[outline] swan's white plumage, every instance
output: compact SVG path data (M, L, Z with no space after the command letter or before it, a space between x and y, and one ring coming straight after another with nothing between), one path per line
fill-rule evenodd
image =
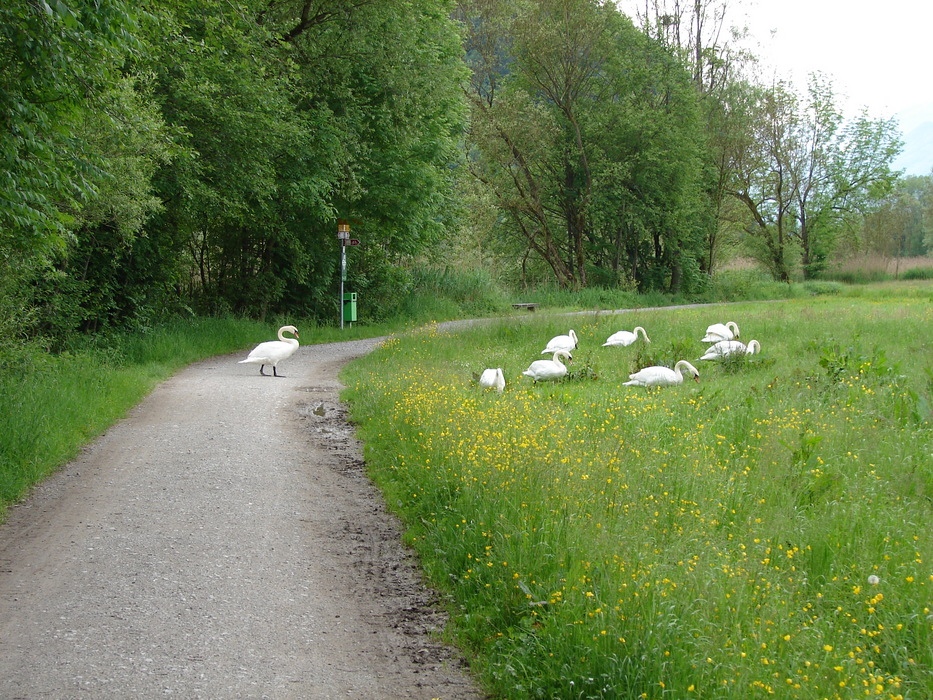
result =
M694 366L684 359L676 363L673 369L661 366L651 366L629 375L630 381L624 383L625 386L661 387L682 384L684 379L683 370L685 369L691 372L696 381L699 381L699 373Z
M567 335L560 335L556 336L549 341L545 349L541 351L541 354L552 354L559 351L564 351L568 353L577 348L577 335L572 328Z
M646 343L651 343L643 327L637 326L632 331L624 330L616 332L609 336L603 346L627 346L631 345L637 341L639 330Z
M732 340L739 337L739 328L735 322L730 321L725 324L719 323L710 325L706 330L706 334L701 342L708 342L715 343L724 340Z
M751 340L747 346L742 342L735 340L720 341L709 347L704 355L698 359L703 360L714 360L721 359L735 355L752 355L760 352L760 343L756 340Z
M490 368L483 371L479 379L479 385L484 388L494 388L501 394L505 387L505 380L502 368Z
M531 377L535 382L561 378L567 374L567 367L559 360L560 356L570 360L571 356L569 351L559 350L554 352L552 360L535 360L522 374Z
M274 376L279 377L276 371L276 364L290 357L299 347L298 332L296 326L288 325L280 328L277 333L279 340L260 343L250 352L247 358L238 363L247 363L260 364L260 374L266 376L263 371L265 365L272 365ZM296 338L286 338L283 334L287 332L293 334Z

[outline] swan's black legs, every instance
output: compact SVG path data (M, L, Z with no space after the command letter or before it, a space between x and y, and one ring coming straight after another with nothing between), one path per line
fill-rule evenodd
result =
M284 375L279 375L277 374L275 366L273 364L273 376L277 377L284 378ZM260 365L260 374L263 376L268 376L270 375L266 375L263 371L264 365Z

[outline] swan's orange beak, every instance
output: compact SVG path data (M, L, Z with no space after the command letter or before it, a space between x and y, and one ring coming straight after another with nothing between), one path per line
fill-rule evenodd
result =
M699 375L694 375L695 380L698 384L700 380L700 379Z

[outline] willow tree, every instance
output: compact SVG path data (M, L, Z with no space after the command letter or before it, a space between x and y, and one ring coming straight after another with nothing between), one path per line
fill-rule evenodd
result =
M682 265L695 259L695 220L685 213L700 206L698 182L700 139L695 93L681 64L638 31L611 4L584 0L537 0L530 2L486 0L460 3L460 16L467 30L467 60L472 72L466 91L472 109L470 171L488 189L504 216L503 235L518 236L529 252L541 258L561 287L585 287L594 274L598 283L634 282L642 286L666 287L679 285Z
M736 101L732 106L751 116L744 144L732 151L730 194L744 205L751 219L747 230L761 257L777 280L788 281L798 258L806 276L819 271L833 250L836 239L856 217L860 217L889 192L897 176L889 169L901 146L893 120L872 120L863 115L848 123L842 119L830 84L815 74L803 100L783 82L768 88L748 88L745 101Z

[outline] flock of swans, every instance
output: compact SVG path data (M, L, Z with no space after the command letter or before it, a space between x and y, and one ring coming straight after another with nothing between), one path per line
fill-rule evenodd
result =
M541 354L551 354L552 358L533 361L522 374L531 378L534 382L560 379L568 374L568 368L561 360L572 361L572 352L579 345L575 331L571 329L568 334L555 336L547 344ZM756 340L750 341L747 345L737 340L740 332L737 323L730 321L724 324L718 323L708 326L702 341L711 344L700 360L719 360L734 356L755 354L760 352L760 343ZM680 360L671 368L663 366L649 366L629 375L629 380L623 386L660 387L682 384L687 373L699 383L699 372L688 360ZM627 347L638 341L640 336L647 344L651 342L644 328L638 325L632 331L624 330L612 333L602 347ZM494 389L501 394L505 387L505 378L501 368L484 369L478 379L480 387Z
M552 354L552 359L542 359L532 362L522 374L531 378L534 382L560 379L568 374L568 368L561 360L572 361L572 351L578 347L578 337L572 328L568 334L555 336L547 344L540 354ZM736 323L730 321L725 324L711 324L701 342L713 343L699 360L716 360L739 355L751 355L760 352L760 342L752 339L747 345L737 340L740 331ZM290 357L299 347L297 327L288 324L278 330L278 340L259 343L241 363L260 364L260 375L268 376L263 372L265 365L271 365L274 377L283 377L275 370L278 363ZM629 375L629 381L622 383L626 386L659 387L683 384L686 372L699 382L699 372L688 360L679 360L672 369L664 366L650 366ZM638 341L639 336L647 343L651 342L644 328L638 325L632 331L624 330L612 333L602 347L627 347ZM505 378L501 368L488 368L477 378L481 388L491 388L501 393L505 387ZM291 333L295 338L285 338L284 333Z

